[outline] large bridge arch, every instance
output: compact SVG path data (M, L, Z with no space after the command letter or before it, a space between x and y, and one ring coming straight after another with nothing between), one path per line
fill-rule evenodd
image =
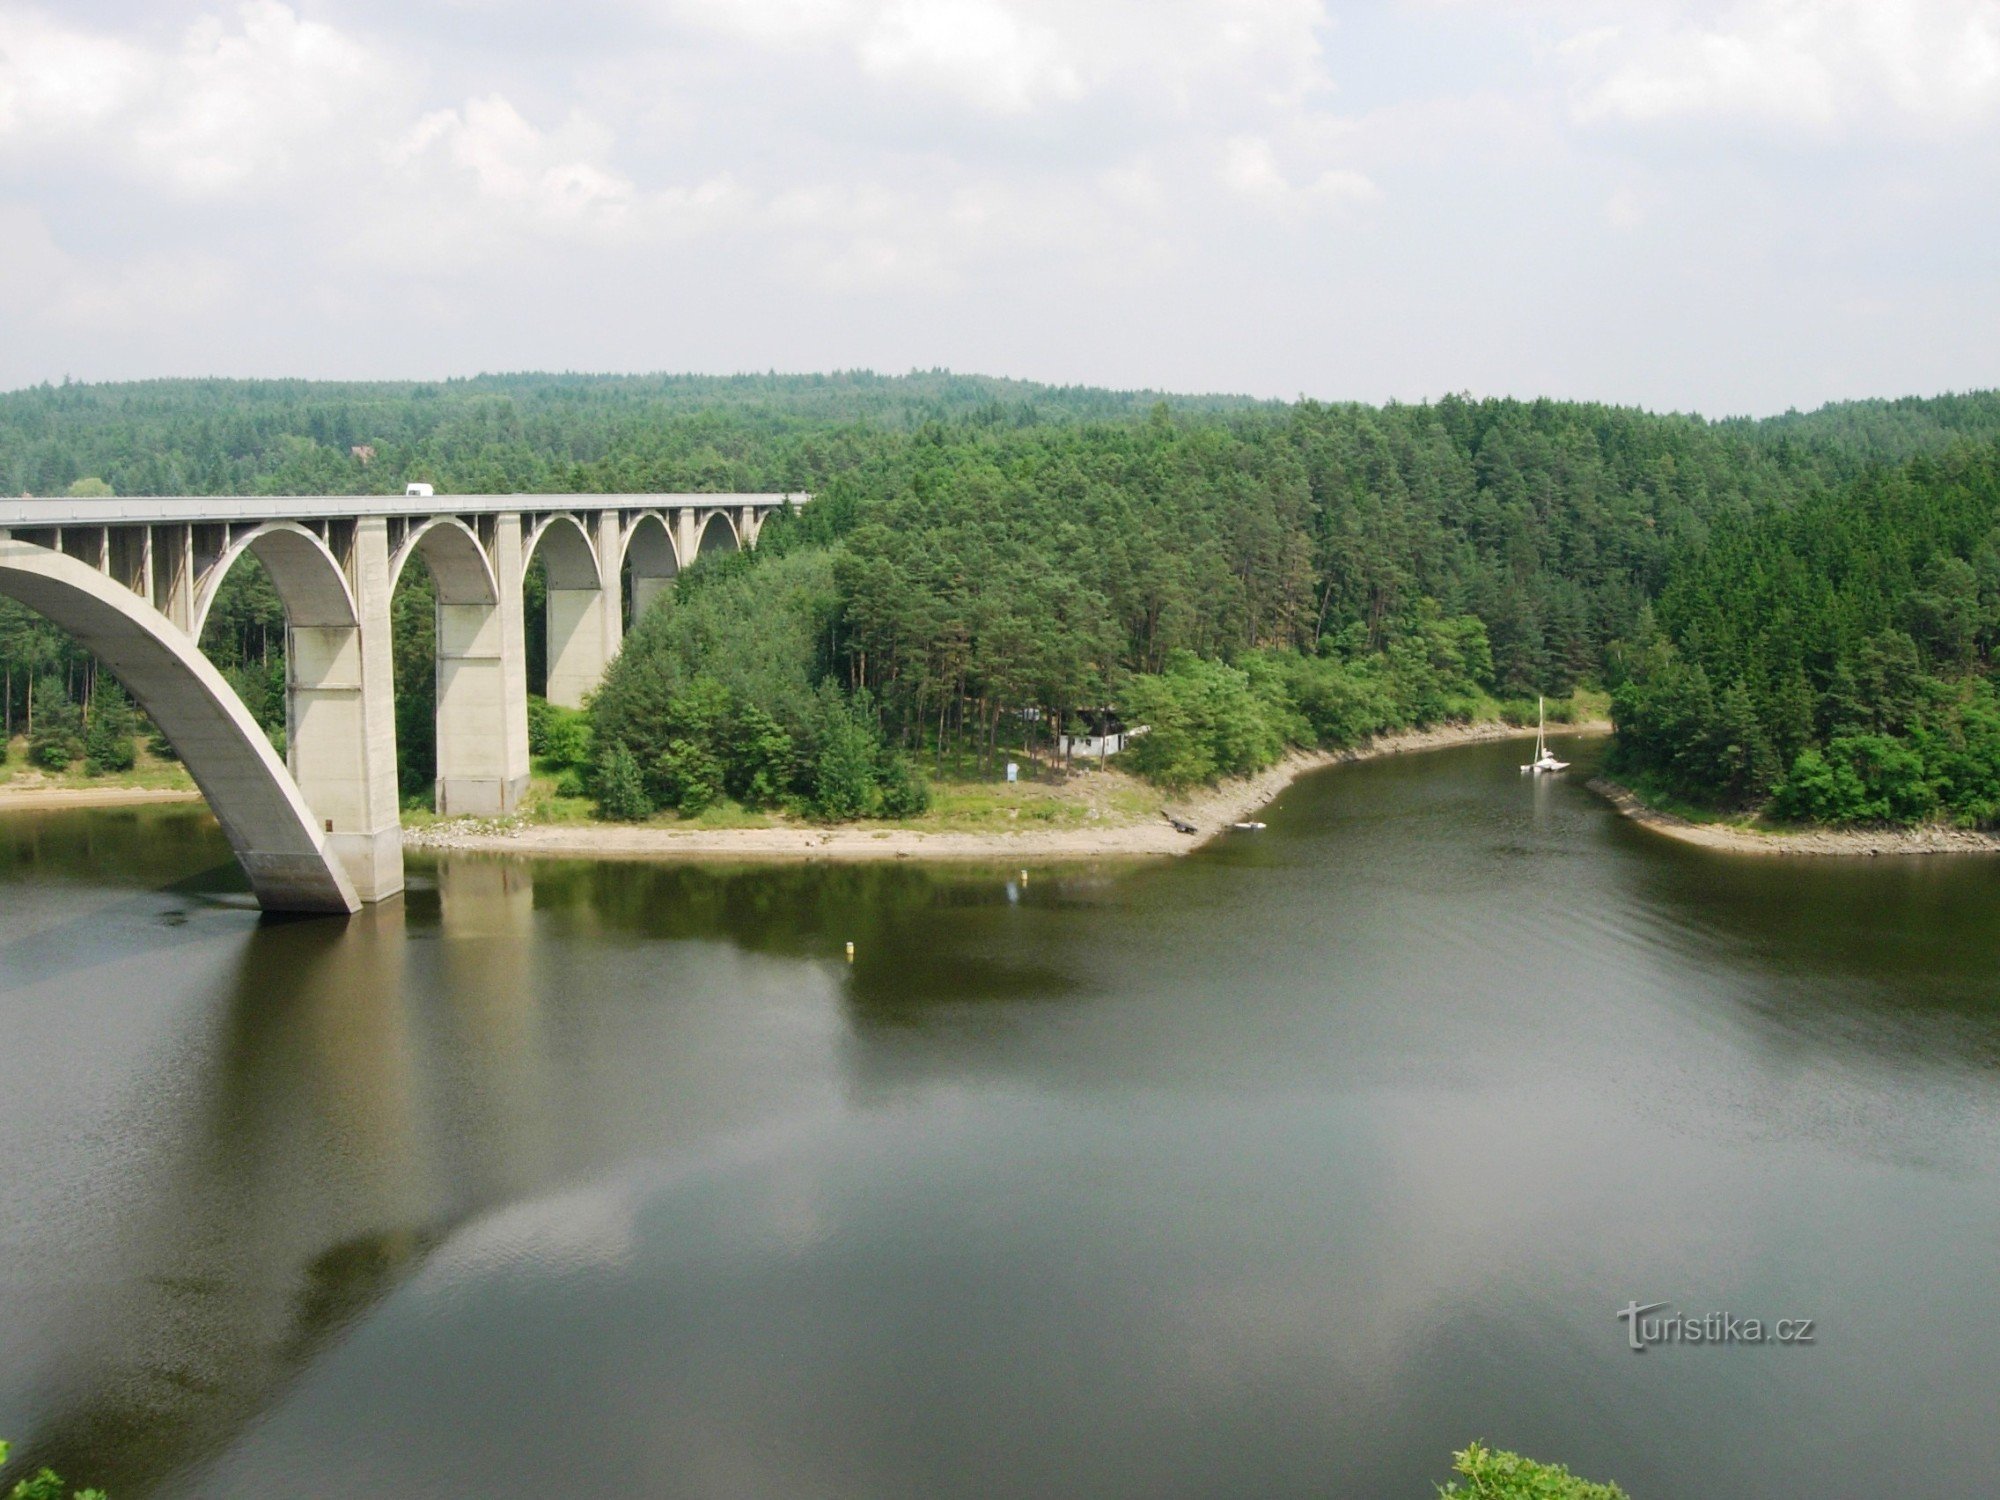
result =
M285 761L299 792L363 897L372 900L400 888L400 851L380 835L384 811L372 787L360 613L346 570L319 534L294 522L277 519L238 534L203 574L194 603L191 636L198 643L226 577L245 554L256 557L270 579L286 616Z
M655 601L671 587L680 570L681 562L669 522L660 510L639 513L623 531L620 565L622 595L625 589L624 578L629 576L629 624L636 625Z
M523 571L540 559L546 573L547 677L545 690L548 701L568 707L581 707L587 695L597 687L616 644L607 615L605 572L588 529L574 513L558 512L541 517L523 540ZM615 572L608 586L616 588Z
M360 908L354 887L327 848L322 827L273 747L223 677L186 635L142 599L100 570L61 552L0 536L0 590L61 627L97 656L157 724L196 781L247 874L261 905L274 910L350 913Z
M418 525L405 538L390 561L391 594L412 557L421 556L433 580L436 651L434 807L442 815L493 815L511 810L513 799L504 749L508 696L500 582L486 546L472 528L455 516L439 516Z

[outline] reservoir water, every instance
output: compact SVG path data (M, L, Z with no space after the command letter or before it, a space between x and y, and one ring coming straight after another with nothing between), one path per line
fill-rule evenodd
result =
M1596 747L1573 740L1574 780L1523 779L1515 743L1351 765L1295 784L1254 835L1232 835L1182 861L1119 867L699 866L446 859L414 862L408 897L349 922L262 920L198 807L0 817L0 1437L119 1500L410 1497L1427 1496L1469 1438L1562 1460L1641 1499L1989 1493L2000 1392L2000 861L1753 859L1682 847L1622 821L1580 784ZM1619 1308L1664 1301L1660 1317L1812 1320L1811 1342L1666 1343L1634 1353Z

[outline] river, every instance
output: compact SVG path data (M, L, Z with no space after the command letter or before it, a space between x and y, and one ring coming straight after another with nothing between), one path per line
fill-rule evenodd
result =
M9 815L0 828L0 1436L118 1500L410 1497L1425 1496L1469 1438L1562 1460L1641 1499L1985 1493L2000 1379L1999 863L1983 859L1757 860L1682 847L1622 821L1580 784L1599 746L1578 741L1570 780L1528 781L1506 742L1343 767L1294 784L1266 821L1175 862L1066 869L542 863L461 856L413 862L409 895L349 922L261 920L204 811L188 807ZM1630 1346L1620 1307L1666 1301L1666 1313L1813 1320L1811 1342Z

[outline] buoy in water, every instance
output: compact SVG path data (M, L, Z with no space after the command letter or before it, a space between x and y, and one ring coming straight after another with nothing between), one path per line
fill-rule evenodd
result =
M851 940L845 943L845 953L847 961L851 963L853 961L855 953L855 945Z

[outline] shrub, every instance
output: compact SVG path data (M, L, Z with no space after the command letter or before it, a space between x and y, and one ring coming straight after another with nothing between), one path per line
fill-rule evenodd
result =
M36 766L52 772L65 771L83 752L81 709L69 700L62 678L49 674L35 684L35 720L28 746L29 761Z
M137 728L136 717L125 694L119 685L106 677L99 680L84 741L87 772L92 776L128 771L137 763L134 739Z
M1466 1479L1463 1485L1456 1481L1439 1489L1438 1494L1448 1500L1626 1500L1625 1493L1617 1485L1591 1482L1574 1476L1566 1467L1539 1463L1508 1451L1491 1449L1475 1442L1454 1456L1454 1472Z
M597 796L599 815L609 821L638 822L649 818L654 810L638 761L629 748L618 742L612 742L600 758L597 773Z
M63 1500L67 1487L57 1474L45 1467L33 1475L19 1481L10 1492L9 1500ZM71 1492L70 1500L108 1500L103 1491L94 1489ZM4 1467L10 1450L9 1443L0 1440L0 1467Z
M890 818L906 818L919 816L929 810L931 799L930 788L920 772L903 755L890 755L879 775L882 813Z
M739 707L729 728L728 743L724 759L724 775L727 791L745 806L753 808L773 805L782 801L798 774L796 745L791 734L772 715L755 706Z
M660 799L686 816L696 815L718 802L724 795L724 775L722 763L702 741L676 737L656 759L651 785L659 789Z
M1811 747L1801 752L1773 799L1773 810L1783 817L1827 823L1872 822L1909 823L1919 821L1937 810L1937 793L1926 777L1923 759L1905 743L1886 736L1869 734L1835 737L1822 752Z
M563 765L584 765L590 763L590 715L585 711L566 708L537 696L530 696L528 703L528 741L531 754Z
M865 700L851 702L831 684L823 684L815 698L812 808L830 822L859 818L868 812L875 792L879 734Z

